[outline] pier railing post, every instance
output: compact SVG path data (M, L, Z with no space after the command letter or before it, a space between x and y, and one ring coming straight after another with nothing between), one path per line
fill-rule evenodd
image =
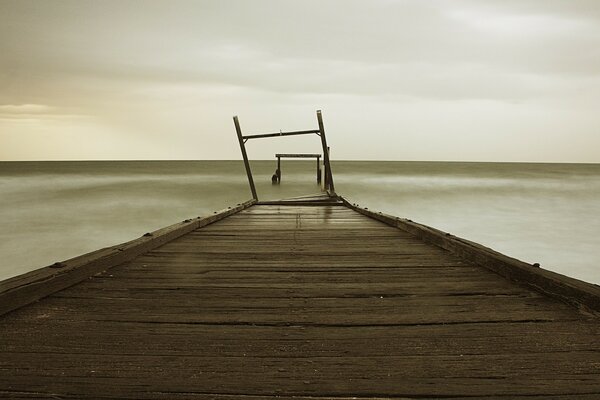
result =
M250 187L252 193L253 199L258 200L258 196L257 195L249 162L248 157L246 152L244 139L242 135L240 124L237 116L234 116L233 118L241 150Z
M281 157L277 157L277 168L276 172L278 181L280 184L281 180Z
M334 182L333 181L330 163L329 154L325 133L324 126L322 118L321 110L317 110L317 117L322 145L325 168L325 180L326 184L325 189L330 191L335 194Z
M316 168L317 180L317 184L320 184L321 182L321 174L320 161L320 157L317 157L316 162Z

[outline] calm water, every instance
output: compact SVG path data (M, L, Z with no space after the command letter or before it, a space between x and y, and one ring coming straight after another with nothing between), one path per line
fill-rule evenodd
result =
M460 163L400 162L337 162L332 167L338 193L361 205L426 224L481 243L527 262L538 262L545 268L594 283L600 283L600 165ZM146 232L192 217L207 214L251 198L241 161L143 161L139 162L0 162L0 260L0 280L12 276L87 252L135 238ZM275 165L271 160L252 163L260 199L272 199L319 192L315 182L315 166L313 162L284 160L282 168L282 186L272 186L269 181Z

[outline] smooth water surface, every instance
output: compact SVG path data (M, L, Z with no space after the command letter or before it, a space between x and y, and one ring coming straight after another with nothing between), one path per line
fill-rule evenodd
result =
M338 193L363 206L420 222L480 243L527 262L539 262L545 268L594 283L600 283L600 217L600 165L555 164L401 162L335 162L332 168ZM149 231L196 216L205 215L249 199L250 194L242 161L113 161L109 162L0 162L0 258L0 280L87 252L136 238ZM274 199L320 192L316 182L314 162L284 160L282 164L282 185L271 186L270 178L275 168L275 161L258 161L252 163L260 199Z

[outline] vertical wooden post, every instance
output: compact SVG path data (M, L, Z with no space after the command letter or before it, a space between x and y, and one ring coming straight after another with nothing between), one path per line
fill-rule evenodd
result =
M240 126L239 121L237 116L234 116L233 118L241 150L250 187L252 193L253 199L258 200L258 198L255 187L252 174L249 163L248 157L246 152L245 145Z
M331 147L327 146L327 153L329 157L330 152L330 148ZM329 166L327 166L326 172L325 172L328 177L329 176L331 175L327 175L329 170ZM328 183L329 181L327 181L327 185L329 185L329 183ZM329 173L330 174L330 171Z
M320 157L317 157L316 164L317 170L316 168L317 178L317 184L320 184L321 182L321 176L320 161Z
M327 182L328 180L327 167L323 161L323 169L324 173L323 180L324 189L327 190Z
M322 117L321 110L317 110L317 117L323 150L324 161L325 167L325 173L326 183L325 188L330 190L334 195L335 193L334 183L333 181L330 163L329 154L329 150L327 145Z
M280 157L277 157L277 168L276 172L278 179L278 183L280 183L281 179L281 166Z

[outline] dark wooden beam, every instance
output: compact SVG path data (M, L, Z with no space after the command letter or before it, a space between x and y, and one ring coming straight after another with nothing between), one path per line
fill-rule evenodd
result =
M242 138L245 140L251 139L264 138L284 136L304 135L307 134L318 134L321 132L318 130L306 130L304 131L281 132L276 133L260 134L243 136Z
M247 154L244 140L238 118L239 117L235 116L233 118L237 134L240 147L242 154L247 175L253 199L258 200L257 192L255 187L251 170Z
M278 155L277 160L277 167L276 171L277 179L278 182L276 183L280 183L281 181L281 159Z
M261 201L257 202L257 205L266 205L289 206L345 206L340 202L333 200L320 200L306 201L300 200L296 201L288 200L268 200L266 201Z
M334 181L333 181L329 155L329 150L326 139L324 127L321 110L317 110L317 117L322 145L323 150L324 164L325 162L326 187L325 189L332 194L335 195Z
M286 154L280 153L282 154L275 154L276 157L287 158L320 158L322 154L302 154L298 153L294 154L290 153L284 153Z
M321 177L320 160L320 156L316 158L316 168L317 180L317 184L320 184L321 182Z

